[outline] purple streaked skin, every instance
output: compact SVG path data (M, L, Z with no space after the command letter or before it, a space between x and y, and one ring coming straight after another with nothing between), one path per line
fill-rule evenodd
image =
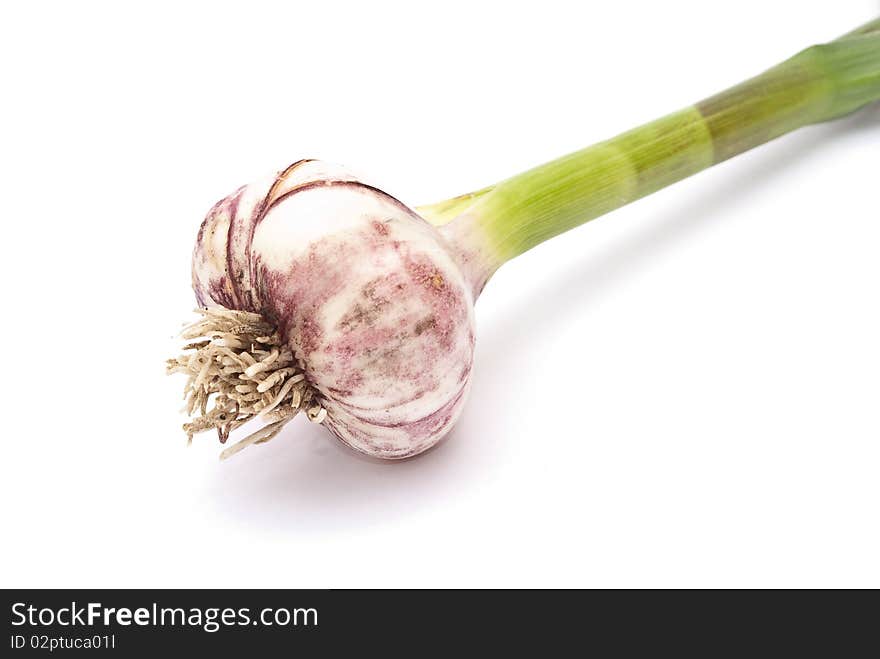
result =
M345 444L371 456L390 459L408 458L431 448L447 434L460 415L470 386L474 347L474 300L492 272L473 243L454 234L454 228L438 229L392 197L353 178L339 167L309 160L296 162L281 173L243 187L214 206L201 226L193 258L193 287L199 304L260 313L278 327L327 413L324 426Z

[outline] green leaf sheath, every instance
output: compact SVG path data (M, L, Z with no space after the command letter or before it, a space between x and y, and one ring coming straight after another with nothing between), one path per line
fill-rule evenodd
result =
M798 128L844 116L880 98L880 18L835 41L804 50L792 58L754 78L685 109L618 136L536 168L475 193L420 209L433 221L441 225L457 215L455 222L477 223L485 256L500 264L561 233Z

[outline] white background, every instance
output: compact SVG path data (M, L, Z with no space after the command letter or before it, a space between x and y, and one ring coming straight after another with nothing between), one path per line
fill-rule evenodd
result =
M221 465L215 439L202 435L188 451L179 428L181 379L164 377L164 358L176 352L175 332L191 317L190 252L204 211L240 184L305 156L345 163L413 205L465 192L682 107L775 64L805 46L836 37L880 13L878 2L543 2L535 3L329 3L151 3L135 10L127 3L6 3L0 17L4 293L0 585L8 587L677 586L880 586L880 207L880 108L789 136L545 244L501 269L478 302L478 354L470 403L449 441L419 459L386 465L357 457L303 419L291 424L279 438Z

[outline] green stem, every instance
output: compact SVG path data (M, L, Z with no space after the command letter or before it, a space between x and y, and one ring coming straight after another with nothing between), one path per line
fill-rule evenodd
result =
M828 44L814 46L758 76L695 105L608 140L536 168L478 192L422 209L439 225L456 215L460 216L449 225L450 235L467 233L483 243L490 269L561 233L798 128L844 116L880 98L880 18Z

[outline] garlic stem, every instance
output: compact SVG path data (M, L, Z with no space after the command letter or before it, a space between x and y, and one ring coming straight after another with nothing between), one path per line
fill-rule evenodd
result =
M832 42L808 48L781 64L752 79L694 105L616 137L561 158L477 192L419 209L450 236L464 236L474 249L495 259L494 268L548 239L802 126L838 118L880 99L880 18Z

